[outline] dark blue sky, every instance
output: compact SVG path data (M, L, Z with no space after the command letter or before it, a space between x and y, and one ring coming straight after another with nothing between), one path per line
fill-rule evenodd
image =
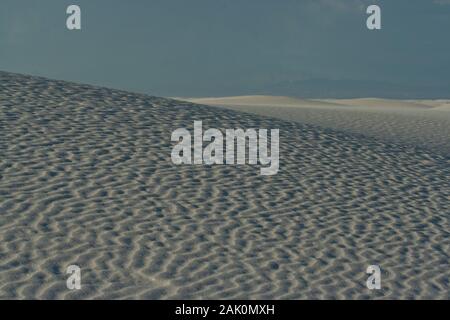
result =
M1 0L0 5L0 70L39 75L54 78L94 84L164 96L215 96L264 93L306 96L349 96L450 97L450 0L244 0L40 0ZM68 4L79 4L82 10L82 31L67 31L65 24ZM369 31L366 27L366 7L370 4L379 4L382 9L382 31Z

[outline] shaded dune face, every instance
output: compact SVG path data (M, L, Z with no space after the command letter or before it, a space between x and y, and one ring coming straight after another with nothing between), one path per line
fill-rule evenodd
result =
M364 137L271 118L120 91L0 72L0 298L78 299L113 298L161 299L172 298L265 298L301 299L388 298L426 298L447 299L449 290L449 257L450 171L448 158L420 149L385 143ZM171 132L180 127L192 128L193 120L202 120L204 128L280 128L280 170L276 176L260 176L258 166L215 165L177 166L171 162ZM66 267L72 264L80 265L82 274L82 290L69 291L66 287ZM382 272L381 290L366 289L366 267L372 264L380 264Z

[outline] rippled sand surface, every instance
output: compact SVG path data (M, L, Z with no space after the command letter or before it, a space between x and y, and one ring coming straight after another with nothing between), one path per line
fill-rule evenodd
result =
M449 260L450 170L448 157L422 148L386 142L355 134L252 114L114 90L0 72L0 298L63 299L128 299L207 298L212 299L265 298L296 299L449 298ZM280 128L280 172L273 176L261 176L256 166L178 166L171 163L171 132L178 127L192 128L193 120L202 120L204 128ZM82 290L71 291L66 288L66 267L72 264L80 265L82 272ZM377 263L382 269L382 289L371 291L366 288L366 267Z

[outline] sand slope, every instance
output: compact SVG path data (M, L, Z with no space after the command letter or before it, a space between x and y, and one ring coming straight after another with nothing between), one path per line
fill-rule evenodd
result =
M214 106L220 106L225 108L253 113L306 124L311 124L326 128L349 133L354 133L383 140L383 141L399 143L426 148L433 151L450 155L450 100L402 100L380 99L327 99L317 100L270 96L240 96L238 97L210 98L193 98L184 100Z
M419 298L449 299L449 258L450 171L448 157L418 148L412 148L360 136L272 118L102 88L5 73L0 74L0 298L60 299L65 298L138 298L142 299L175 298L283 298L287 299L360 298ZM261 176L256 166L175 166L170 160L170 133L179 126L192 128L193 120L202 120L205 128L280 128L280 172L274 176ZM365 287L366 269L369 264L380 264L383 272L382 290L370 291ZM66 266L77 263L82 269L82 290L70 292L66 287Z

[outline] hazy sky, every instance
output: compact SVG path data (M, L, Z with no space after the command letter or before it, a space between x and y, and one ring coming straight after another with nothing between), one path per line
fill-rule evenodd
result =
M95 84L164 96L214 96L269 92L274 94L287 92L283 88L290 85L290 90L302 84L320 87L322 82L342 83L342 88L358 80L378 87L378 91L395 84L406 90L431 90L439 96L450 95L450 0L244 0L40 0L0 0L0 70L46 76L52 78ZM380 4L382 11L382 31L369 31L366 27L366 9L369 4ZM66 29L66 7L71 4L78 4L82 10L82 31L70 31ZM355 96L368 93L354 87Z

